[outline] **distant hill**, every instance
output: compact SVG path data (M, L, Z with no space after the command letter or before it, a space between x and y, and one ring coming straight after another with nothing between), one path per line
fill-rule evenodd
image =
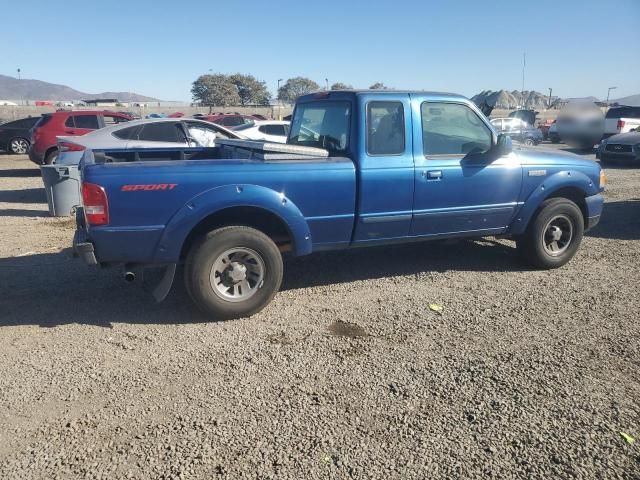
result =
M543 109L548 107L549 100L548 96L536 91L526 91L522 92L514 90L510 92L505 90L493 91L489 90L485 90L473 96L471 100L480 105L485 103L498 109L513 109L520 108ZM552 97L552 101L556 101L558 97Z
M130 92L106 92L94 94L85 93L64 85L55 84L33 79L18 79L10 76L0 75L0 99L11 100L21 99L34 101L37 100L49 100L56 101L94 99L99 98L114 98L124 102L149 102L158 101L158 99Z
M524 93L515 90L510 92L506 90L500 90L496 91L486 90L475 95L470 99L478 105L486 104L497 109L514 109L519 108L543 109L548 108L549 97L546 95L536 91L524 91ZM573 103L596 102L601 101L592 95L587 97L571 98L564 99L557 97L552 97L552 104L558 103L561 105L566 102ZM640 93L622 98L609 100L611 104L617 103L621 105L640 106Z
M640 106L640 94L635 94L637 95L632 95L612 100L611 103L617 103L621 105L636 106Z

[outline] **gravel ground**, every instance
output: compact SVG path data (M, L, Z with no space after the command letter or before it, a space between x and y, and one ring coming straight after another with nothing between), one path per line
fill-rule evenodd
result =
M177 284L165 303L156 306L144 284L125 285L117 271L90 269L69 256L73 227L69 220L48 218L38 171L23 157L0 155L0 479L113 478L369 478L392 479L427 478L640 478L640 441L629 445L620 431L640 439L640 170L609 169L604 218L600 226L588 235L574 261L558 271L531 271L518 261L511 242L493 240L427 243L317 255L286 261L284 287L270 306L250 319L210 323L191 308L181 284ZM444 305L442 315L428 309L429 302Z

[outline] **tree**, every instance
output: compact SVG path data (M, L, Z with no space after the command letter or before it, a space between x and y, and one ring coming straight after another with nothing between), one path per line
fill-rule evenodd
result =
M337 83L332 84L330 88L332 90L349 90L353 89L353 86L351 85L339 82L335 82Z
M194 100L206 106L220 106L224 107L232 105L237 105L241 102L237 87L232 83L227 75L221 74L214 74L212 75L203 75L193 82L191 92Z
M317 83L310 79L302 77L296 77L287 80L285 84L281 86L278 92L278 99L279 99L285 102L293 103L301 96L311 92L320 90L320 87Z
M377 82L373 84L368 88L373 90L377 90L379 89L384 90L389 89L381 82Z
M264 81L260 81L251 75L245 75L238 73L229 77L229 81L237 88L237 92L240 100L240 104L244 106L252 104L257 105L269 105L271 96Z

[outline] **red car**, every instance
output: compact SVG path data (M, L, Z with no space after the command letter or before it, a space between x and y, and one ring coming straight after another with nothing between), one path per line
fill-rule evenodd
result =
M58 155L57 136L80 136L107 126L132 120L130 116L121 113L106 111L60 111L50 114L43 114L41 118L34 126L31 131L31 142L29 150L29 159L37 164L55 164Z
M234 114L213 114L211 115L207 115L203 117L198 117L198 118L212 122L226 127L231 128L253 122L260 119L256 117L250 115Z

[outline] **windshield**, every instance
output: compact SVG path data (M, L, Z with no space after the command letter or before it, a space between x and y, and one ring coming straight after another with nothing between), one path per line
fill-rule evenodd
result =
M314 102L306 104L297 105L291 125L290 135L287 143L295 145L323 148L333 152L342 153L346 151L348 143L350 120L350 102Z

